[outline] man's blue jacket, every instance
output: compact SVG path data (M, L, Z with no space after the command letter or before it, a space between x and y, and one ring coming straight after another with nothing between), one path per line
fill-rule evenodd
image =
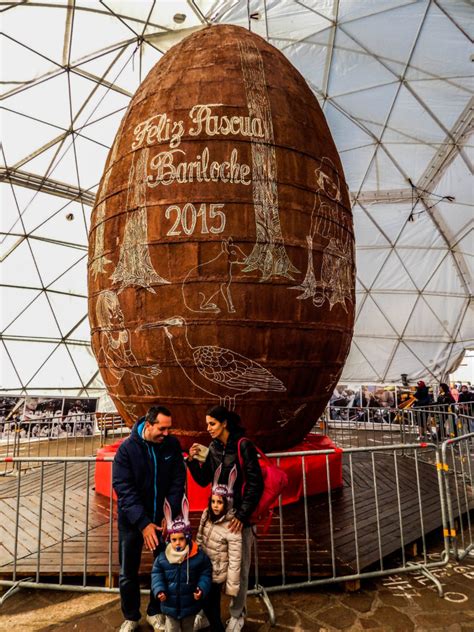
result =
M113 463L113 486L118 498L118 522L125 526L135 526L142 531L151 522L160 525L163 515L163 506L165 497L171 505L173 516L181 514L181 503L184 491L186 471L179 442L174 436L166 436L161 444L145 441L142 436L145 421L143 417L136 422L132 429L131 434L119 447Z

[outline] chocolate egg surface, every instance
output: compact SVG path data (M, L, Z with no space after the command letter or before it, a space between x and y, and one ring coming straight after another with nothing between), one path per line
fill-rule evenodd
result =
M342 370L350 345L354 320L354 239L349 199L340 160L319 104L304 80L281 53L258 36L237 26L221 25L201 29L172 48L148 74L131 101L109 154L92 215L89 249L89 312L93 347L105 385L123 417L130 425L156 403L171 408L174 430L185 449L193 442L209 443L204 415L210 406L220 403L240 414L247 434L266 450L282 449L297 444L317 421Z

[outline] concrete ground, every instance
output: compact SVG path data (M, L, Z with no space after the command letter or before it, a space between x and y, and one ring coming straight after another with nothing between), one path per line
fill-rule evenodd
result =
M346 594L340 586L324 587L309 590L277 593L271 595L277 618L277 625L272 629L268 622L268 614L262 602L256 597L249 598L249 613L245 630L255 632L293 630L299 632L332 632L338 630L354 631L393 632L427 631L434 632L474 632L474 557L456 565L450 564L445 568L434 571L445 589L445 599L439 599L432 583L423 575L413 574L396 575L363 582L359 591ZM0 631L63 632L107 632L117 630L122 620L119 602L117 595L62 592L23 589L4 602L0 610ZM151 630L142 618L141 632Z

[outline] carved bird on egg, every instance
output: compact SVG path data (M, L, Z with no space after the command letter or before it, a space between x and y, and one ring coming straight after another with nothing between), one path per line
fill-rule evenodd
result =
M140 329L149 329L162 327L169 340L176 361L187 378L198 388L219 399L220 403L233 410L236 398L249 392L268 391L286 391L285 385L269 371L260 364L232 350L212 345L193 346L188 339L187 324L185 319L179 315L172 318L143 325ZM190 375L187 369L191 357L201 379L197 381L196 377ZM224 395L209 391L210 383L220 386L221 393L227 391ZM172 331L178 328L184 328L184 336L177 338Z

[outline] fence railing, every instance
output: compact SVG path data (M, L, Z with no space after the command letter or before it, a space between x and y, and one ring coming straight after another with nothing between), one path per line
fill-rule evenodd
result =
M94 456L97 449L128 434L129 429L119 415L111 413L83 413L72 415L36 419L8 421L3 423L0 445L0 458L25 456L29 457L44 456ZM0 468L0 475L11 472L14 468L14 462L4 461Z
M464 414L465 406L448 404L444 405L437 404L430 406L404 409L384 408L352 408L328 406L325 411L320 421L320 427L324 433L331 437L340 447L361 447L367 445L390 445L398 443L425 442L432 442L438 445L449 438L463 435L471 431L471 418Z
M352 448L343 451L344 486L335 488L341 482L330 463L335 450L273 454L279 462L289 458L299 460L302 500L290 506L279 504L268 535L259 538L255 577L259 586L265 569L271 566L271 574L282 580L267 587L268 592L316 584L325 584L416 570L428 574L431 568L444 565L448 558L448 530L443 487L441 481L442 469L423 462L419 457L421 452L434 452L433 460L437 461L438 449L430 444L402 445ZM91 585L91 576L102 575L110 588L118 571L116 509L111 492L108 498L96 494L93 488L95 459L87 457L7 457L17 465L17 478L6 481L0 489L1 512L9 518L0 528L4 547L0 554L0 585L12 585L21 578L32 577L27 584L69 589L71 576L76 578L76 589L105 590L103 586ZM311 469L308 464L313 456L319 457L326 476L326 492L312 497L307 492L311 487ZM426 533L440 527L445 535L445 552L440 560L430 561ZM406 545L415 540L421 543L420 560L409 560L405 551ZM144 562L148 573L153 559L144 552ZM401 556L400 560L388 557L394 554ZM77 586L78 576L82 586Z
M474 550L474 526L471 519L471 509L474 492L474 432L466 435L445 441L441 448L441 466L443 473L449 523L449 535L451 549L456 560L461 561Z
M73 590L85 588L96 591L104 587L88 586L91 576L97 573L98 568L109 586L113 586L113 576L117 569L118 554L116 528L116 509L111 487L108 499L94 492L94 471L97 459L89 456L84 457L76 456L70 457L43 456L38 457L5 457L5 461L16 465L16 477L5 477L0 485L0 504L4 519L0 529L0 539L3 545L0 550L0 585L9 585L16 582L20 577L29 577L25 585L53 586L59 589L69 589L71 585L70 578L74 578L71 584L77 584L77 577L81 580L81 586L72 586ZM113 457L102 459L112 465ZM5 575L11 575L11 582L5 582ZM48 560L42 559L46 549Z
M447 439L440 444L419 441L389 445L377 445L331 450L273 453L268 455L281 465L291 458L292 479L299 481L299 501L287 505L281 496L267 533L258 537L254 555L251 592L263 598L273 619L274 615L268 595L272 592L347 582L409 572L422 573L433 581L442 597L442 587L432 570L446 565L451 557L461 561L474 549L474 535L470 512L474 507L474 433ZM107 497L96 493L94 486L95 466L99 460L102 467L112 467L112 459L86 456L7 456L2 461L15 467L15 476L0 478L0 585L15 590L20 586L75 591L118 592L114 584L119 572L116 504L111 485ZM143 551L142 573L149 576L153 559L151 553ZM439 534L442 544L441 555L432 555L434 546L439 551L439 538L434 542L430 535ZM318 486L325 490L313 496L316 470ZM470 426L474 419L467 417L460 421ZM342 459L339 470L334 458ZM407 546L417 543L416 551ZM193 515L196 527L199 516Z
M343 449L345 475L344 484L346 495L342 499L336 490L331 489L329 458L334 451L328 450L316 452L326 460L327 499L319 501L317 518L328 532L328 538L315 530L315 521L309 522L309 498L303 494L304 518L304 531L301 536L306 545L304 551L306 578L302 581L293 581L286 571L287 559L285 544L289 535L285 526L285 512L294 515L294 508L279 507L278 541L281 560L281 583L266 586L266 591L270 592L378 577L391 574L416 571L427 575L436 585L441 597L443 592L439 582L430 570L447 564L449 557L448 539L446 534L447 518L445 499L440 468L428 464L420 456L422 452L431 452L433 463L439 462L439 452L434 444L418 443ZM444 553L435 561L430 559L426 535L438 527L443 530ZM320 577L321 552L328 546L330 575ZM409 559L405 546L415 541L421 545L417 560ZM303 487L305 490L305 461L311 453L300 453L303 473ZM311 543L315 538L321 543L322 536L322 551L312 550ZM274 453L270 455L280 460L293 456L286 453Z
M472 418L462 413L467 405L434 405L429 407L405 409L377 408L348 408L331 406L327 408L318 425L320 429L342 447L360 447L376 445L390 445L420 441L440 444L446 439L465 434L474 429ZM0 458L12 456L94 456L98 448L127 435L130 430L118 415L113 413L80 414L3 422L0 434ZM14 471L14 464L5 462L0 464L0 475Z

